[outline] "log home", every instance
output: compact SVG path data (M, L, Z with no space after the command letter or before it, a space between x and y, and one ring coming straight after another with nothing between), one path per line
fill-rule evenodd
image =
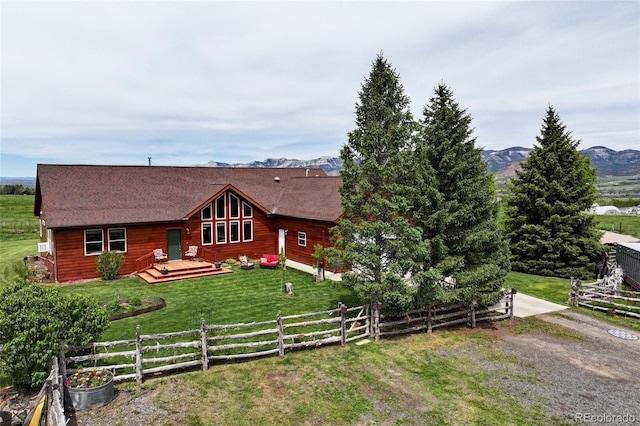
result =
M341 178L328 175L321 169L181 167L72 165L38 165L34 214L40 218L41 242L38 249L54 280L60 282L99 277L96 271L96 258L104 251L116 251L124 253L124 263L119 271L119 275L127 275L149 267L153 262L153 249L162 249L170 262L184 259L189 246L198 246L197 256L211 262L245 255L255 259L266 253L279 253L282 248L289 259L311 266L315 243L329 247L329 231L341 214L339 190Z

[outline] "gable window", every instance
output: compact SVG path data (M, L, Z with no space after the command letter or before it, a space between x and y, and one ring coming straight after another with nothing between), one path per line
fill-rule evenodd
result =
M226 243L226 222L217 222L216 225L216 242L217 244L221 244Z
M299 231L298 234L298 245L306 247L307 243L307 239L306 232Z
M109 251L126 252L126 235L125 228L112 228L108 230L108 243Z
M210 220L213 218L212 213L212 204L210 203L201 210L201 219L204 220Z
M238 197L232 194L229 194L230 202L230 208L229 217L232 218L239 218L240 216L240 201Z
M238 221L231 221L230 224L230 242L239 242L240 240L240 222Z
M213 244L212 229L212 223L202 223L202 245L209 245Z
M243 241L247 242L248 241L252 241L253 237L252 236L252 221L250 220L244 220L243 223Z
M102 229L90 229L84 231L85 249L85 255L98 255L102 253L104 249L103 244L103 234Z
M248 204L244 202L242 203L243 211L243 217L246 218L252 217L252 207Z
M225 219L226 217L226 198L225 194L223 194L215 200L216 212L216 219Z

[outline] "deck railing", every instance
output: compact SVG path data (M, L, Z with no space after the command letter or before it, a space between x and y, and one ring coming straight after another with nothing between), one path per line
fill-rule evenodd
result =
M149 253L140 257L135 260L136 264L136 273L138 273L150 268L153 267L155 260L155 256L153 252L153 251Z

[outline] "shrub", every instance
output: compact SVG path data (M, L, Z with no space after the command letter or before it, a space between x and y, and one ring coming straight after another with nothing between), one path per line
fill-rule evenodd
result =
M129 305L134 307L138 307L142 305L142 302L140 298L138 297L134 297L129 301Z
M46 380L50 360L59 355L58 340L74 345L85 345L96 339L109 325L108 316L104 308L99 307L96 301L79 294L61 294L57 289L28 282L9 285L0 290L0 344L3 345L0 351L0 361L4 364L13 384L19 386L24 385L38 387Z
M121 252L117 252L107 251L109 252L104 252L98 257L96 270L99 275L105 280L111 280L117 278L117 273L124 261L124 256Z

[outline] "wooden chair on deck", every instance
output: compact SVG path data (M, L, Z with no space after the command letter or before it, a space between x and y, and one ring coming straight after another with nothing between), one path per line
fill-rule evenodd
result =
M194 259L198 256L197 255L198 246L189 246L188 250L185 252L185 256L191 260L196 260Z
M155 261L158 263L166 262L168 259L168 255L164 253L162 249L154 249L153 252L155 257Z

